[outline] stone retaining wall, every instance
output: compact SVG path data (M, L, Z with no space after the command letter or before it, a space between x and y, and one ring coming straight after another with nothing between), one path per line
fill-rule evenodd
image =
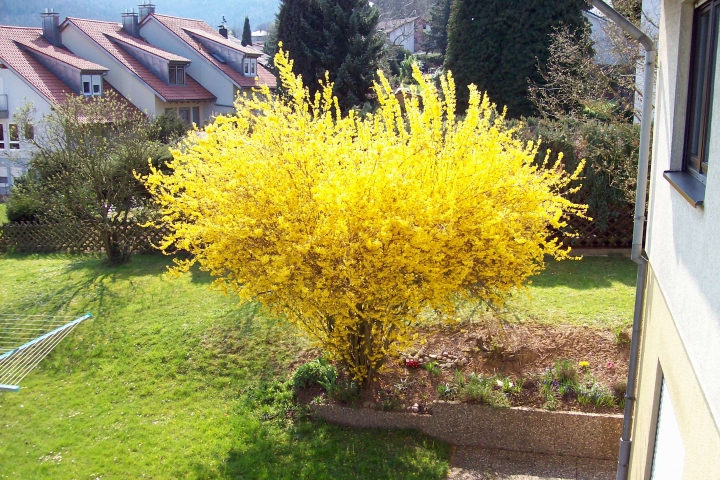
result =
M347 426L365 428L416 429L453 445L473 446L527 452L611 460L616 460L622 424L622 415L606 415L575 412L555 412L525 408L495 408L483 405L439 401L434 404L432 415L378 411L369 409L358 409L336 405L318 405L313 407L317 415L330 423Z

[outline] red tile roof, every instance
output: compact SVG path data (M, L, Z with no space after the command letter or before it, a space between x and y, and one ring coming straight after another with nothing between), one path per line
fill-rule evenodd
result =
M27 49L29 48L81 69L106 71L107 69L97 64L81 59L62 47L56 47L49 43L42 35L42 29L37 28L0 26L0 61L21 77L51 103L57 105L63 103L68 95L78 95L72 89L38 61ZM105 89L116 91L111 85L105 82Z
M264 67L258 63L256 77L247 77L230 66L215 59L207 49L195 38L191 34L207 38L239 51L251 53L255 56L257 51L238 45L226 39L205 22L200 20L196 20L157 14L151 14L142 21L141 25L153 18L158 21L200 54L213 65L224 73L237 85L244 88L257 87L261 85L266 85L271 88L276 88L277 82L276 77Z
M68 17L62 25L61 29L68 28L68 24L72 24L84 33L145 83L160 97L167 102L200 101L215 101L216 97L202 86L190 76L186 74L186 85L168 85L147 68L119 45L118 41L139 47L140 44L144 50L159 56L161 51L164 59L189 62L187 59L161 50L140 39L133 37L124 31L120 23L81 19Z
M256 56L258 54L254 49L244 46L240 43L224 37L217 32L212 28L208 31L192 28L182 28L187 32L191 34L191 36L199 36L207 39L211 41L252 56Z
M131 46L147 52L151 54L169 61L178 62L190 63L190 60L184 57L157 48L144 41L138 39L127 34L123 35L119 35L116 33L106 33L107 36L114 40Z
M38 53L62 62L81 70L97 72L106 72L109 70L103 66L87 60L77 57L64 47L57 47L49 43L44 37L40 36L34 40L29 40L23 39L14 41L26 48Z

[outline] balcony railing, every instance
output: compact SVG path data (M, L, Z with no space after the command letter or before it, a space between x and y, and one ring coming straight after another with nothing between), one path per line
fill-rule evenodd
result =
M5 119L9 118L8 105L8 101L7 94L0 94L0 119Z

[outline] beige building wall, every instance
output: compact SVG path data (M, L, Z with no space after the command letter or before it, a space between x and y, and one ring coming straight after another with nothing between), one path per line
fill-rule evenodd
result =
M639 387L633 429L633 443L629 478L635 480L649 479L651 473L661 380L663 376L677 421L685 451L683 480L720 480L720 431L713 418L707 401L692 365L654 271L649 268L645 308L645 322L641 348L641 359L639 374Z

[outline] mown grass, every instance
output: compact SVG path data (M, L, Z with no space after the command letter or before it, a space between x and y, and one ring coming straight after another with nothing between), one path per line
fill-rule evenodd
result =
M529 289L510 300L501 313L504 320L558 325L563 324L588 326L595 328L612 328L629 326L632 322L637 266L628 257L617 255L604 256L585 256L582 260L576 261L549 262L545 271L533 278Z
M58 255L0 255L0 313L44 313L77 315L91 311L94 317L78 326L22 383L20 393L0 393L0 478L245 478L249 479L314 478L443 478L448 467L449 446L412 432L355 431L308 420L298 414L295 418L267 414L266 397L257 393L290 376L290 364L307 344L290 325L266 316L258 304L237 305L237 300L210 289L210 278L197 270L173 280L161 275L169 261L163 256L138 256L128 265L111 269L104 266L100 258Z

